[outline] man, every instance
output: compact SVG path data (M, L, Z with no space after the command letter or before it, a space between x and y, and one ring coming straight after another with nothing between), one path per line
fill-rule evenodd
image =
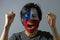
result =
M14 33L9 39L10 40L60 40L58 38L58 34L55 27L56 26L55 23L56 19L56 15L52 14L49 12L50 13L46 15L47 20L52 30L53 34L53 37L49 32L43 31L38 30L39 24L40 23L42 19L42 14L41 9L37 4L31 3L29 3L25 5L22 9L20 13L22 23L24 26L25 30L21 32L17 33ZM6 14L6 19L4 29L0 39L3 40L8 40L8 35L9 30L10 26L14 19L15 15L13 12L8 12L8 14ZM55 30L55 31L54 32L54 30Z

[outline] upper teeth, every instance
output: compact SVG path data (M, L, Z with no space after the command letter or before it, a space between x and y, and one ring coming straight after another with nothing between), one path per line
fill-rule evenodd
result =
M28 23L30 25L34 25L32 23Z
M33 23L28 23L29 26L28 29L32 29L35 28L30 26L33 26Z

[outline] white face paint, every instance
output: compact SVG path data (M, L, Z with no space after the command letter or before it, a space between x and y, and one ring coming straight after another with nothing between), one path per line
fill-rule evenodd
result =
M30 17L32 20L39 20L38 14L36 9L35 8L31 8L31 12Z

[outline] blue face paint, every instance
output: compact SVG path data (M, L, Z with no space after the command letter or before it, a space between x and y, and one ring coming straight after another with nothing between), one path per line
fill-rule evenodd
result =
M30 9L26 11L22 17L23 20L30 20L30 14L31 10Z
M23 14L22 19L25 20L39 20L38 13L37 15L37 10L34 8L32 8L28 10Z

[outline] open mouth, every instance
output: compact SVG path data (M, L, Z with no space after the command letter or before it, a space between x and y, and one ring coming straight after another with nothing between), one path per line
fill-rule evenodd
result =
M34 29L34 24L33 23L29 23L27 24L28 28L29 29Z

